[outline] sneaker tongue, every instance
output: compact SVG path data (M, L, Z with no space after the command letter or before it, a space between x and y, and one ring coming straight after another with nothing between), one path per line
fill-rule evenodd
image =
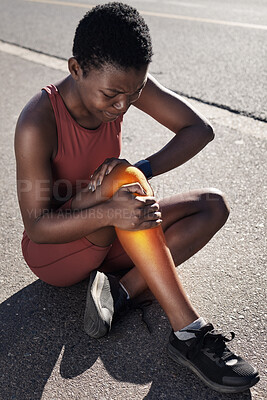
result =
M119 286L117 294L118 295L114 297L114 309L115 313L122 311L125 306L125 305L127 302L127 295L125 291Z
M110 286L111 295L112 295L114 302L119 295L119 287L120 289L119 280L115 276L108 274L106 274L108 278Z
M174 333L178 339L182 341L186 341L192 339L196 337L194 333L183 331L179 331Z
M108 277L110 288L111 295L113 299L114 307L114 313L119 312L125 302L127 297L126 293L122 288L119 283L119 282L118 278L110 274L106 274L107 278Z
M206 321L201 317L199 318L180 330L175 332L176 337L180 340L185 341L196 337L195 333L192 331L196 330L200 330L202 328L207 325Z

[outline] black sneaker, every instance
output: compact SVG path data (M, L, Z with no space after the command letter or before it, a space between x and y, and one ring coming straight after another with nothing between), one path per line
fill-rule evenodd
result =
M116 277L97 271L93 271L90 275L86 301L86 305L84 317L84 331L90 336L94 338L99 338L107 334L115 317L117 317L122 313L127 311L130 307L130 300L127 300L127 295L120 285L119 281Z
M234 337L234 333L231 331L231 340L219 333L214 331L213 325L209 323L198 330L186 330L195 334L194 338L185 341L179 340L173 332L171 333L168 346L168 353L173 360L191 369L206 385L219 392L230 393L237 393L248 389L257 383L260 379L257 370L240 357L232 353L224 343L231 341Z

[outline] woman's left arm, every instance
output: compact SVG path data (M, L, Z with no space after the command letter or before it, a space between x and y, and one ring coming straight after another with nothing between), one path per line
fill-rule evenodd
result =
M208 144L214 137L213 129L208 121L188 103L178 95L159 84L155 78L150 75L139 99L133 104L138 108L152 117L160 123L175 133L174 138L169 141L160 151L146 158L150 161L152 171L154 176L161 174L174 168L184 163L194 156Z

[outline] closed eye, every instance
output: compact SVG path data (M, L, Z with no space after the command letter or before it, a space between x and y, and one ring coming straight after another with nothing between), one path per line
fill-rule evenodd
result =
M102 91L103 95L108 98L110 99L114 98L119 94L121 93L116 93L116 94L111 96L106 94L106 93ZM143 84L142 87L141 87L132 95L130 96L133 96L140 93L142 90L144 86Z
M111 99L117 96L117 94L112 96L107 95L106 93L102 92L104 95L106 97Z

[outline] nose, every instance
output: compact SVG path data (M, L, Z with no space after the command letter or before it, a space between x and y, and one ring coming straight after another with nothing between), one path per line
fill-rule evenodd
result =
M113 104L113 107L119 111L127 111L129 103L129 99L125 96L125 97L120 99L120 100Z
M123 107L123 102L121 101L120 102L116 102L115 104L112 105L118 110L121 110Z

